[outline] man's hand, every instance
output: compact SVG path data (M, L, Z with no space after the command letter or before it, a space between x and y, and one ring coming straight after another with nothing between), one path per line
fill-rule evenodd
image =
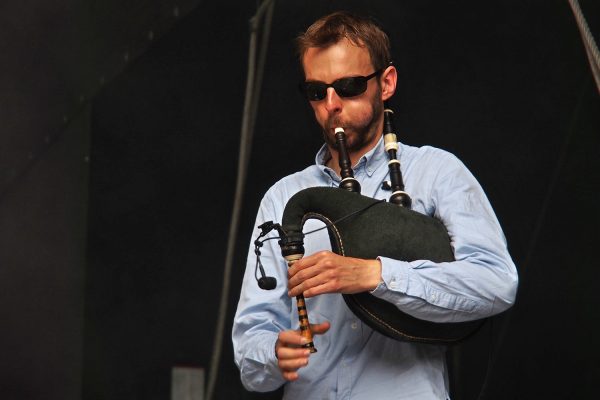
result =
M330 251L322 251L296 261L288 270L288 295L292 297L303 293L306 298L325 293L342 293L349 294L362 292L375 289L381 280L381 264L379 260L367 260L340 256Z
M306 344L306 340L301 336L300 331L289 330L280 332L276 344L275 349L278 360L278 365L284 378L289 381L293 381L299 378L297 370L307 365L310 353L310 349L300 348L301 345ZM330 326L329 322L317 324L311 324L311 330L313 334L322 334L329 330Z

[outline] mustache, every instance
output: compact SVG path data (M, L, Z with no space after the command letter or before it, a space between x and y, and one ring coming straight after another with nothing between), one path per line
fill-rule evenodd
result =
M338 118L333 118L328 120L327 120L324 127L325 131L329 132L334 130L336 128L341 127L346 131L354 129L354 128L353 124L346 122L345 122Z

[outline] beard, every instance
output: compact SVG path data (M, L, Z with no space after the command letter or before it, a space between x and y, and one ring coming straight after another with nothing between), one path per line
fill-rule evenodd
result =
M340 116L333 116L327 119L323 128L323 137L328 146L338 151L339 147L333 132L336 127L343 127L346 138L346 147L349 152L357 152L368 146L374 137L382 132L376 132L378 123L383 112L383 105L380 99L381 93L379 89L373 98L370 99L369 105L371 109L371 114L369 118L364 121L351 121L342 119Z

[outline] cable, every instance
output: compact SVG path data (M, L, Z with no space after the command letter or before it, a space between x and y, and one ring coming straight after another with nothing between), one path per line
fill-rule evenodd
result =
M597 88L600 94L600 53L579 5L578 0L568 0L575 17L584 45L587 54L590 67L596 83Z
M215 332L215 337L205 398L207 400L212 400L219 369L230 286L230 280L233 263L237 234L242 206L243 196L255 117L257 109L258 92L260 89L260 85L268 41L269 28L263 34L263 48L261 52L261 60L257 71L256 64L256 55L258 22L266 11L268 20L265 25L270 28L270 21L272 17L274 5L274 0L264 0L255 14L250 20L250 34L247 80L240 139L237 176L232 215L229 229L221 295Z

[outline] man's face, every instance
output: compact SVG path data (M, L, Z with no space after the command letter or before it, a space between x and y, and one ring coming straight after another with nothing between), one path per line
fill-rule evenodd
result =
M325 140L330 147L336 148L334 131L337 126L345 129L348 150L352 152L369 149L376 144L381 134L382 125L382 100L381 89L377 81L379 75L368 81L367 90L358 96L344 98L338 95L332 87L328 87L326 96L323 100L315 101L310 101L317 121L322 128ZM303 58L303 66L306 80L331 83L340 78L359 76L368 76L374 72L369 53L366 48L356 46L345 39L327 48L309 48Z

